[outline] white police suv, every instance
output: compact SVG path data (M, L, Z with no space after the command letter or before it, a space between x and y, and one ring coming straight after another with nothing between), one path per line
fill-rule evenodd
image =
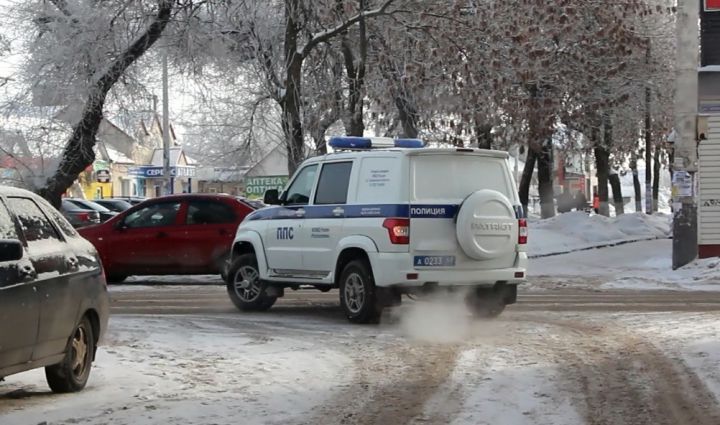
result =
M440 290L467 289L467 305L478 316L491 317L500 314L506 305L516 302L517 283L524 283L528 258L526 252L527 226L510 170L507 152L472 149L445 149L425 148L421 140L353 137L334 137L329 141L336 153L309 159L301 165L283 192L267 191L264 202L273 206L255 211L237 229L227 281L228 295L240 310L267 310L287 289L310 285L322 291L339 288L341 305L350 321L364 323L378 321L383 307L399 304L402 294Z

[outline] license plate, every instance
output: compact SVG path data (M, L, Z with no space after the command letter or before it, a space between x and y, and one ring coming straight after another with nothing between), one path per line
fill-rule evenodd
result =
M414 256L414 266L419 267L454 267L456 260L454 256Z

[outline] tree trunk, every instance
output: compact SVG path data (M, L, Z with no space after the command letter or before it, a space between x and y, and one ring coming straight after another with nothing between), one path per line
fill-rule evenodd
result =
M475 117L475 131L478 148L483 149L492 149L492 126L486 123L479 117Z
M292 175L305 157L304 141L300 105L300 93L302 86L302 74L303 56L297 52L297 39L300 32L300 27L296 17L299 10L299 0L287 0L285 4L285 16L286 22L284 46L285 68L285 92L280 102L282 114L281 121L283 132L286 140L288 167L289 174Z
M635 212L643 212L642 205L642 196L638 170L637 169L637 162L634 158L630 163L630 167L632 171L633 179L634 192L635 206Z
M609 217L608 190L609 162L609 154L608 150L601 146L596 146L594 149L596 164L596 169L598 181L598 193L600 201L599 214Z
M613 171L609 176L609 182L612 188L615 211L616 216L624 214L624 205L619 175Z
M153 45L161 36L170 19L174 2L170 0L160 0L157 15L144 33L117 57L108 69L91 87L79 121L73 126L72 133L64 149L59 166L55 173L38 192L42 196L58 209L60 205L62 196L72 185L80 173L93 163L95 158L94 149L96 142L96 135L103 117L103 109L107 94L127 69Z
M527 215L529 203L529 189L531 184L537 156L533 149L528 149L528 152L519 187L519 197L524 211Z
M662 153L660 148L656 147L654 152L653 169L653 174L652 199L653 203L652 204L653 212L657 212L659 205L659 195L660 173L661 164L660 157Z
M412 138L418 138L419 132L417 125L418 121L418 114L417 109L412 101L408 97L404 88L403 88L398 96L395 97L395 102L398 109L399 117L403 130L403 137Z
M367 47L366 24L364 19L359 20L359 56L356 58L348 39L344 36L341 44L348 81L348 104L346 128L347 135L354 136L363 136L365 128L364 121L364 90L367 54ZM365 0L359 0L360 11L365 9ZM337 1L341 5L343 1Z
M552 153L553 146L551 141L547 141L543 146L537 160L538 176L539 191L541 207L541 218L550 218L555 216L555 199L553 186L552 171L553 166Z

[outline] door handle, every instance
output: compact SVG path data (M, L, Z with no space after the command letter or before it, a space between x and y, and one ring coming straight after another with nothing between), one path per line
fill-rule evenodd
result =
M73 257L68 257L66 260L68 266L71 270L75 270L79 268L79 261L77 258Z
M301 208L295 211L295 216L301 218L305 216L305 210Z
M168 237L168 234L165 232L161 232L163 231L157 233L157 235L158 238L164 238Z
M34 279L38 276L34 268L30 265L22 265L18 270L19 275L23 279L29 280Z
M334 216L339 217L344 215L344 209L340 207L334 208L332 212Z

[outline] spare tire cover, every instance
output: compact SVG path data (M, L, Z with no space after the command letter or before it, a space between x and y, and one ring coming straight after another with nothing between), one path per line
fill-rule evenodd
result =
M485 189L478 191L467 197L461 206L457 216L456 227L457 240L462 249L468 257L477 260L490 260L515 251L518 238L518 222L512 205L507 197L498 191Z

